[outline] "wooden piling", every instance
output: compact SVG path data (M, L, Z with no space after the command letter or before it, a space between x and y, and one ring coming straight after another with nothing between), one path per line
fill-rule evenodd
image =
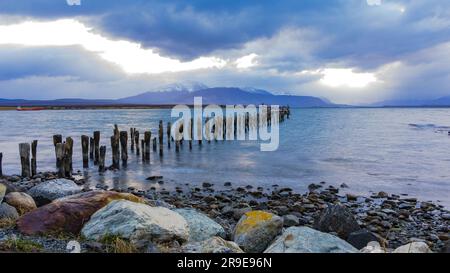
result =
M66 146L62 143L57 143L55 147L57 162L60 162L57 168L59 177L61 178L65 177L65 171L63 162L64 160L64 146Z
M0 153L0 177L4 176L3 175L2 167L2 163L3 153Z
M120 139L115 136L111 136L111 140L112 156L112 168L115 169L120 169L120 153L119 140Z
M72 138L71 137L67 137L66 139L67 161L67 167L69 168L70 174L73 170L73 143L74 143ZM66 174L68 171L69 170L66 170ZM68 177L70 177L69 175Z
M131 145L130 149L133 153L134 149L134 138L135 130L137 129L133 128L130 128L130 141L131 139L130 145Z
M168 149L172 148L171 147L171 122L168 122L167 125L167 137Z
M94 139L95 138L91 137L89 139L89 157L92 161L94 158Z
M72 176L72 160L73 144L73 140L69 137L68 137L63 145L63 157L62 166L63 164L64 177L66 177L68 178Z
M31 175L33 176L37 174L37 148L38 142L37 140L33 140L32 142L31 149L32 158L31 159Z
M135 131L134 134L134 140L136 148L136 155L138 155L139 157L140 153L139 142L140 135L139 131Z
M156 137L153 137L152 142L153 147L153 151L156 152L157 148L157 142Z
M58 160L58 158L56 150L56 145L60 143L62 143L62 135L53 135L53 143L55 148L56 164L57 169L59 169L60 165L61 165L61 161Z
M193 118L191 118L189 122L189 130L190 136L189 145L189 149L192 150L193 133Z
M89 144L90 140L89 136L83 135L82 134L81 139L82 152L83 164L83 168L89 168Z
M98 165L99 157L100 139L100 131L94 131L94 165Z
M19 150L21 161L22 173L22 177L29 177L31 176L30 161L30 144L28 143L22 143L20 144L19 145Z
M128 157L127 145L128 143L128 135L127 131L121 131L120 134L121 153L122 164L125 166L127 165Z
M99 172L104 172L106 170L105 167L105 162L106 150L106 146L101 146L99 150L100 154L99 155L99 165L98 163L99 168Z
M143 138L141 141L142 158L142 162L145 162L145 141Z
M159 137L159 152L160 156L163 156L163 134L164 136L163 129L163 122L161 119L159 122L159 129L158 133Z
M151 131L146 131L144 134L145 153L145 161L148 162L150 161L150 153Z

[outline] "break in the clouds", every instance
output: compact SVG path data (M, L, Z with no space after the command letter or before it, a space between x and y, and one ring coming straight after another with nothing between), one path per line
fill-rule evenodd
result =
M342 103L363 103L388 99L434 98L450 94L449 48L450 38L450 2L445 0L412 1L408 0L340 0L234 1L174 0L170 1L138 0L122 1L116 0L104 1L84 0L78 5L68 5L67 0L33 0L27 1L1 0L0 5L0 97L45 98L72 97L102 98L123 97L150 90L162 85L189 80L196 80L210 86L249 86L266 89L278 93L300 94L320 96Z

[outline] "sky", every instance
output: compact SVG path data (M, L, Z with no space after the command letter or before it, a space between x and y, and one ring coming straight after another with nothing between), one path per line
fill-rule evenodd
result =
M149 91L156 91L169 84L200 82L211 87L252 87L268 90L276 94L308 95L326 98L337 103L362 104L388 100L412 100L433 99L450 95L450 1L445 0L245 0L210 1L206 0L25 0L0 0L0 98L46 99L67 98L121 98Z

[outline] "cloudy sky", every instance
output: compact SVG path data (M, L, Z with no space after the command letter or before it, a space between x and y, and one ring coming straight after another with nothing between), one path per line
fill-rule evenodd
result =
M367 103L390 99L429 99L450 95L450 0L286 0L282 1L236 0L219 1L203 0L166 0L162 1L142 0L0 0L0 98L48 99L73 97L90 98L118 98L153 90L168 84L196 81L211 86L229 86L262 88L280 94L310 95L327 98L337 103Z

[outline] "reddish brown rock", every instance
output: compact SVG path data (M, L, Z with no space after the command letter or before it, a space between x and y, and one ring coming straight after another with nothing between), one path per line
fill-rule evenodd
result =
M120 193L109 191L91 191L93 192L82 193L55 200L51 203L26 214L19 219L17 223L20 232L27 235L41 235L63 233L79 234L83 226L95 212L108 204L114 200L122 199L140 203L146 203L143 199L128 193Z

